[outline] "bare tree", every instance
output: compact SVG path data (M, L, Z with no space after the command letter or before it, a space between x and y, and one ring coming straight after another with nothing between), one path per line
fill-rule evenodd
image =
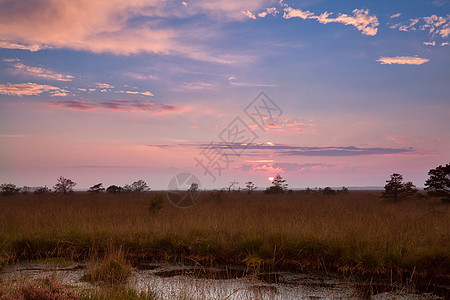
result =
M228 193L232 192L231 191L231 188L239 183L235 180L232 181L232 183L231 181L229 186L227 186Z

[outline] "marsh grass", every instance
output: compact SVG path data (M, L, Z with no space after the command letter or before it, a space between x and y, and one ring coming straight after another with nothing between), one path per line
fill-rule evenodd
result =
M17 284L11 287L0 283L0 300L157 300L156 296L151 292L138 292L131 288L122 285L106 288L86 290L81 290L59 284L52 279L47 277L41 280L35 280L30 282Z
M417 199L396 203L384 203L380 198L380 192L367 192L358 191L345 194L328 196L313 194L268 195L261 193L230 193L220 204L207 194L202 195L202 200L191 209L180 209L173 206L166 200L158 214L148 214L147 202L155 194L127 195L75 193L69 196L50 194L38 196L32 195L17 195L9 197L0 197L0 261L23 260L41 258L62 257L74 260L89 260L93 253L102 259L112 248L121 248L127 253L126 258L135 265L144 260L165 260L188 264L194 261L206 266L233 264L247 266L261 270L288 270L296 272L337 272L349 277L360 276L404 282L411 279L428 279L444 281L450 279L450 230L449 206L429 199Z
M118 287L104 289L86 291L82 291L78 293L80 300L155 300L158 298L151 292L139 292L131 288L122 286Z
M79 296L72 291L68 288L55 282L50 278L46 278L42 280L39 280L29 283L19 285L12 288L8 288L0 285L0 299L3 300L69 300L80 300Z
M99 259L97 255L92 255L86 271L84 275L81 280L84 280L93 283L104 283L110 285L118 285L125 284L132 272L132 266L128 262L124 252L121 248L117 249L110 250L105 254L103 258Z

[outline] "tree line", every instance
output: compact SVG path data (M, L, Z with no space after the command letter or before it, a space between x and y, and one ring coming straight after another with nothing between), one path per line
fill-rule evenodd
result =
M428 195L434 197L439 197L444 202L450 202L450 163L443 166L441 165L433 169L428 172L429 178L425 183L425 189ZM412 182L403 182L403 175L394 172L386 182L382 193L382 197L393 202L397 202L415 196L418 190ZM111 185L105 189L102 183L95 184L88 189L88 192L98 194L104 192L113 194L124 193L135 193L139 194L151 190L144 180L139 180L124 186ZM270 187L266 188L264 192L268 194L277 194L292 193L293 191L288 189L288 185L283 177L278 173L274 178ZM76 183L70 179L60 176L53 188L56 193L68 194L72 193ZM25 193L31 192L31 188L25 186L21 188L11 183L5 183L0 185L0 190L3 195L7 196L16 194L20 192ZM318 190L313 190L309 188L301 192L309 194L310 193L320 192L327 195L342 193L347 193L348 189L344 187L340 190L334 190L327 186L326 188ZM38 195L52 192L52 190L45 185L34 190L34 194ZM245 189L248 193L252 193L257 187L250 181L246 183ZM236 185L237 181L233 181L226 189L230 192L232 187ZM189 192L197 191L198 185L190 187Z

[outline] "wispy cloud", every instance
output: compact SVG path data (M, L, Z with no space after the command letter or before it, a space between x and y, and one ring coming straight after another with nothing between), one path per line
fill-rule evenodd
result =
M304 20L309 19L314 19L323 24L334 23L341 23L345 25L350 25L354 26L357 30L361 31L363 35L373 36L377 34L379 22L377 17L369 14L369 10L361 9L353 9L353 15L344 14L340 13L334 18L330 17L333 13L324 12L320 15L316 15L308 10L304 11L300 9L294 9L290 7L285 7L283 16L285 19L296 18L300 18Z
M251 19L256 19L256 15L251 12L248 10L241 12L246 16Z
M8 49L12 49L27 50L33 52L34 52L45 49L47 48L43 46L38 44L29 44L29 45L17 43L16 42L4 41L0 41L0 48Z
M406 31L404 32L413 31L427 31L430 36L434 38L434 37L438 36L442 38L447 38L450 33L450 15L444 16L431 15L431 16L419 18L409 19L409 23L399 23L395 24L390 27L392 29L396 29L400 31Z
M42 67L38 67L28 66L24 64L18 60L14 60L11 64L13 68L13 72L17 74L30 76L59 81L72 81L74 77L70 75L55 72L51 70Z
M124 111L128 112L135 111L141 111L155 113L159 114L180 111L180 109L172 105L162 104L158 104L151 102L125 101L127 100L110 100L99 102L94 102L78 100L68 100L64 101L60 101L48 103L49 105L77 110L82 110L87 111L99 109L105 109L117 111Z
M145 74L130 72L125 72L124 75L131 78L141 80L145 80L149 79L153 80L157 80L158 78L157 76L150 74Z
M277 85L262 83L247 82L237 81L236 77L232 76L231 75L228 79L230 85L242 87L277 87Z
M397 13L390 16L391 19L396 18L401 16L401 13Z
M113 89L116 87L112 85L107 83L96 83L93 85L97 88L102 89Z
M208 82L186 82L182 84L182 89L191 90L203 90L210 89L214 86L210 83Z
M279 169L283 172L301 172L315 170L331 169L334 165L329 164L317 163L307 163L303 164L295 163L275 163L271 165L274 168Z
M271 8L267 8L263 11L258 13L257 16L260 18L264 18L268 15L272 15L274 16L279 13L276 8L277 7L269 7ZM250 11L248 10L246 10L242 12L244 15L251 19L257 19L256 15Z
M277 155L284 156L353 156L376 155L407 154L413 153L416 151L412 148L387 148L381 147L363 148L351 146L307 147L284 144L266 143L244 144L232 144L216 143L215 147L224 151L231 148L236 149L245 149L248 151L245 155L261 155L260 151L270 151ZM191 146L206 149L211 146L208 144L182 144L185 146ZM252 150L259 152L251 153Z
M122 93L134 95L140 95L149 96L153 97L155 95L149 91L140 92L140 91L121 90L116 92L118 93Z
M377 61L381 63L382 64L399 64L416 65L420 65L425 63L429 61L429 59L417 57L405 56L396 56L394 57L380 57Z
M28 96L39 95L44 93L48 93L52 96L61 96L61 97L69 95L69 91L61 88L49 85L43 85L35 83L22 83L12 84L6 83L8 84L0 84L0 94L18 96Z

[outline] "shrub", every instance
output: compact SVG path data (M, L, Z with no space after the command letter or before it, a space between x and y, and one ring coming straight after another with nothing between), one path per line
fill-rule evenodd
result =
M100 184L97 184L89 188L88 192L98 194L104 191L105 191L105 189L102 184L103 183L98 183Z
M150 189L146 182L142 180L137 180L139 181L134 182L130 185L125 185L123 189L123 191L127 192L134 193L138 194L143 193L149 190L151 190Z
M211 194L212 199L215 201L220 203L221 202L229 196L226 194L225 189L221 189L219 190L214 190Z
M35 195L39 195L46 194L51 192L51 189L50 189L46 186L42 187L40 187L35 190L34 193Z
M163 208L163 205L164 199L162 195L154 195L147 203L147 207L148 211L152 214L155 214Z
M281 175L277 174L274 179L272 183L272 186L265 189L264 193L269 194L282 194L286 192L287 191L287 187L288 185L284 182L286 181Z
M107 193L116 194L123 192L123 188L119 186L114 185L110 185L112 186L109 186L106 190Z
M32 189L28 186L22 186L24 187L20 188L20 192L23 194L28 194L30 193Z
M6 183L0 185L0 189L3 195L5 196L9 196L14 195L20 192L20 188L13 184L10 183L6 184Z
M322 191L323 194L326 195L335 195L336 193L337 192L330 187L325 187Z

